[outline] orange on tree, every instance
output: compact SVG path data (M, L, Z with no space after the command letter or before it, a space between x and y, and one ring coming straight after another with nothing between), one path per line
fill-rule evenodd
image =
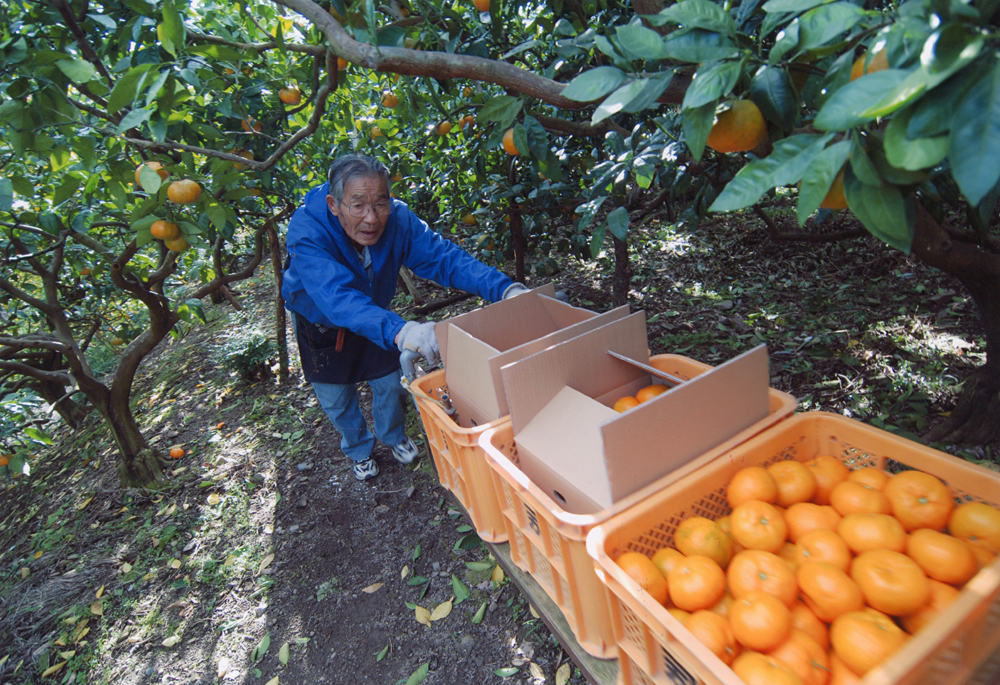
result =
M742 468L734 474L727 486L726 498L731 508L735 508L746 501L757 500L770 503L776 503L778 496L778 487L773 477L765 468L756 466Z
M887 615L869 608L863 611L849 612L839 617L830 627L830 641L834 652L856 675L863 675L884 661L906 642L907 636Z
M838 523L842 517L830 505L818 505L810 502L794 504L786 510L784 516L789 529L789 539L793 542L797 542L804 534L817 529L835 530Z
M176 459L183 457L185 452L183 448L177 447L173 447L175 448L170 449L169 454L171 458Z
M247 132L262 132L262 124L249 117L242 120L241 125L243 129Z
M612 408L617 412L623 413L629 409L639 405L640 403L638 399L632 396L625 396L616 401Z
M473 0L473 3L476 9L480 12L488 12L490 7L490 0Z
M964 540L977 547L982 547L994 554L1000 553L1000 510L982 502L968 502L955 508L949 518L948 528L951 535Z
M767 137L766 122L758 107L750 100L736 100L729 109L718 116L707 138L707 145L718 152L740 152L752 150L762 143Z
M637 391L635 397L640 403L645 402L665 392L669 389L667 386L660 384L651 384L651 385L644 387Z
M384 135L383 131L377 126L372 126L369 131L372 138L383 137Z
M756 591L734 601L729 613L729 621L738 642L749 649L757 651L766 651L778 646L790 635L792 628L791 610L781 601L766 592Z
M875 53L867 67L865 65L867 54L863 54L856 59L852 66L850 80L853 81L862 76L889 68L887 57L887 50L884 48Z
M140 179L140 173L143 167L147 167L157 173L162 180L166 180L169 174L167 170L163 168L161 163L154 161L147 161L137 167L134 176L136 185L142 188L142 185Z
M125 340L123 338L115 336L111 341L112 346L120 346L125 344Z
M860 587L868 606L893 616L902 616L914 613L927 604L930 598L930 586L927 576L917 563L905 555L888 549L878 549L863 552L853 561L850 576Z
M917 563L929 578L953 585L963 585L979 572L979 566L969 544L963 540L940 532L928 529L916 529L906 539L906 554Z
M919 528L930 528L934 530L943 530L948 523L954 503L950 490L941 480L932 475L919 471L905 471L893 475L885 486L884 491L892 506L892 513L900 522L908 533Z
M395 94L391 92L386 92L383 96L381 100L381 105L389 109L393 109L397 106L399 102L398 98Z
M751 500L737 506L730 515L733 538L747 549L756 549L776 553L781 549L787 539L788 529L780 511L769 503L758 500Z
M883 470L871 467L866 468L861 468L851 471L848 477L849 481L860 483L881 491L885 486L891 476Z
M301 93L296 86L290 85L292 86L287 86L279 90L279 100L285 104L294 106L300 104L301 100Z
M914 613L901 617L902 628L912 635L916 633L926 625L932 621L957 599L961 591L950 585L934 580L930 580L931 591L929 603Z
M196 202L201 195L202 190L200 185L195 181L188 179L182 179L171 183L168 187L167 195L170 200L178 204L190 204Z
M179 253L187 250L190 246L183 236L182 236L172 240L164 241L164 245L170 250Z
M668 595L668 582L653 563L650 558L638 552L625 552L616 559L616 563L641 587L656 601L662 605L666 603Z
M809 635L793 628L789 637L779 645L766 654L776 659L788 667L796 673L805 685L826 685L829 675L829 658L825 650Z
M695 611L712 607L724 595L726 588L726 576L722 569L714 560L702 555L692 555L678 562L670 571L667 578L670 600L678 607L687 611Z
M458 124L460 129L465 129L475 122L475 117L468 115L459 120Z
M337 59L338 70L342 71L347 69L349 64L348 60L339 56Z
M829 623L848 611L859 611L865 608L864 596L859 585L841 569L829 563L812 561L801 564L796 571L796 579L804 602L819 620Z
M793 460L783 460L773 464L766 469L775 481L778 489L778 496L775 503L786 508L798 503L810 502L815 492L816 482L811 471L800 462Z
M739 648L729 623L724 617L707 610L700 610L689 614L683 621L684 626L701 642L705 645L724 663L729 665L737 655Z
M436 133L441 136L448 135L452 129L452 125L451 122L445 121L438 124L436 128Z
M782 662L771 656L757 652L743 652L732 664L732 670L748 685L805 685L800 677L790 668Z
M468 212L461 217L461 220L464 224L472 226L477 225L478 221L475 215L470 212Z
M176 224L162 220L156 220L150 227L150 233L154 238L162 240L172 240L176 238L181 234L179 228Z
M853 556L846 542L833 531L825 529L817 529L808 532L800 537L795 546L795 567L808 562L823 562L831 564L845 572L849 569Z
M835 486L847 478L851 470L838 458L827 455L821 455L805 463L816 479L817 487L813 500L815 504L824 505L829 504L829 496Z
M253 160L254 158L251 152L244 150L240 150L234 153L244 159ZM234 166L237 170L245 170L249 168L249 165L237 162L233 162Z
M91 275L92 273L92 269L88 267L84 267L79 272L81 276L86 277Z
M836 529L837 534L844 540L853 553L858 554L871 550L886 549L902 553L905 549L906 533L899 521L894 517L884 514L868 514L854 513L842 518L838 523Z
M840 169L834 179L828 191L821 202L819 207L833 210L841 210L848 209L844 187L844 176L845 166Z
M731 561L726 573L729 590L737 600L756 592L764 592L778 599L791 609L799 597L799 591L795 574L790 565L774 553L749 549L740 552Z
M9 456L7 455L0 455L0 467L4 466L8 466L9 462Z
M686 518L678 527L674 534L674 542L676 549L686 556L699 555L707 556L713 560L723 569L727 567L733 554L733 544L730 537L710 519L698 516Z
M891 513L891 506L888 498L882 491L854 481L846 480L836 485L830 494L830 504L842 517L852 513L872 513L887 514Z
M399 182L403 180L403 177L401 173L397 171L397 173L393 176L392 176L390 180L394 182Z
M512 128L506 131L503 136L502 142L504 149L509 155L516 156L520 154L514 142L514 129Z

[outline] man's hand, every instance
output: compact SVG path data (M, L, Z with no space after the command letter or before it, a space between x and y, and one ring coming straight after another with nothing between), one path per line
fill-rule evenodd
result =
M400 351L409 350L415 351L423 357L431 368L436 367L440 361L440 352L434 328L434 322L420 323L411 321L406 323L395 338L395 342Z
M503 294L502 301L524 293L529 292L528 288L522 284L515 282L506 289Z

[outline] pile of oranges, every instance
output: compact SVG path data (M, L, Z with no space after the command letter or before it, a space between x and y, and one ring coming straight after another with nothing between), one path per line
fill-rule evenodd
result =
M677 525L673 547L659 549L652 557L629 551L615 559L619 566L749 685L841 685L855 682L894 653L958 597L961 588L1000 552L1000 510L983 502L957 503L946 484L934 476L914 470L891 474L873 467L851 471L839 458L820 455L806 463L790 460L740 469L729 482L726 495L732 513L715 521L695 515Z
M617 412L622 413L667 391L669 387L665 385L657 384L653 384L642 388L637 392L635 396L625 396L616 401L612 408Z

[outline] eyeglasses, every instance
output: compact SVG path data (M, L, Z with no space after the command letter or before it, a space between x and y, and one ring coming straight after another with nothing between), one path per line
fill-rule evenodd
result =
M375 213L381 217L389 213L391 209L391 203L386 200L380 200L373 203L358 202L350 203L340 202L347 207L350 215L355 218L362 218L366 216L370 209L374 209Z

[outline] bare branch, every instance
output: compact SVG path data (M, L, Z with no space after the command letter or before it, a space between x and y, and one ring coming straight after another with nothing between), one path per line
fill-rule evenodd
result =
M41 370L23 363L10 361L0 360L0 369L8 370L26 376L40 380L59 383L65 385L69 385L74 383L72 376L67 373Z
M51 4L55 7L62 17L85 58L92 63L95 67L108 81L108 88L112 86L114 82L103 63L99 58L87 39L87 35L80 26L69 5L66 0L50 0Z
M782 232L771 217L762 210L758 203L752 206L753 213L766 225L771 240L778 241L813 243L823 243L854 239L869 235L865 229L848 229L826 233L810 233L802 231L790 232Z
M202 33L188 27L187 34L192 41L196 41L229 46L241 51L254 50L261 52L277 48L277 43L273 41L262 43L243 43L230 41L220 37ZM320 56L326 52L327 48L321 45L306 45L286 43L284 48L290 52L296 52Z
M28 335L18 337L0 336L0 345L4 345L9 349L15 349L19 350L28 349L46 349L61 352L65 352L69 349L65 344L49 336Z

